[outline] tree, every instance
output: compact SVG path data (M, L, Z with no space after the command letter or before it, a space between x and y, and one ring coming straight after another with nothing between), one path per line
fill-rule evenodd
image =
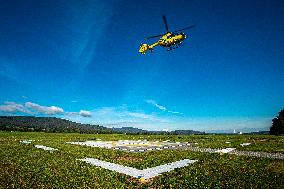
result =
M270 129L270 132L269 133L273 135L279 135L284 134L284 109L282 109L279 113L277 117L272 120L272 125Z

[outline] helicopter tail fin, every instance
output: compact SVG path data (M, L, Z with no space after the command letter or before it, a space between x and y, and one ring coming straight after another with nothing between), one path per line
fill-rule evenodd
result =
M145 54L149 49L152 53L153 50L153 47L148 45L149 44L141 44L140 47L139 51L141 54Z

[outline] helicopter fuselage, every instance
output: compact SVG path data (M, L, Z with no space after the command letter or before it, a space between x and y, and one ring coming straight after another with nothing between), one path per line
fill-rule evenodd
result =
M174 34L170 32L168 32L159 39L158 44L159 45L163 47L169 47L177 44L182 42L186 37L187 36L183 33L178 34Z

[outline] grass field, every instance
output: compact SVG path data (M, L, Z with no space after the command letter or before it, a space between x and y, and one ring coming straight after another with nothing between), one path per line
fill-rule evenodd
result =
M201 135L179 136L154 135L148 136L144 135L94 134L79 134L69 133L65 134L49 133L42 133L0 132L0 144L1 148L0 155L0 187L3 188L284 188L284 160L239 156L228 154L206 153L196 152L185 150L170 150L154 151L142 153L133 153L101 148L96 148L67 144L65 142L93 140L99 139L106 140L141 140L145 139L150 140L166 140L183 142L198 143L199 147L222 148L233 147L243 151L247 150L252 151L277 152L284 153L284 136L248 135ZM199 161L186 167L180 168L149 180L145 183L140 183L138 179L101 168L76 160L77 159L88 157L94 158L140 169L156 166L184 159L195 159ZM35 144L57 148L59 151L50 152L35 148ZM19 142L22 140L36 140L30 144L23 144ZM248 142L252 145L242 147L239 144Z

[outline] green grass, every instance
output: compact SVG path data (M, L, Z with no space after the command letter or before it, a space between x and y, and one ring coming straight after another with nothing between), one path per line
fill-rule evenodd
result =
M284 137L257 135L250 136L240 135L203 135L181 136L162 136L126 135L112 134L114 135L94 134L75 134L69 133L65 134L43 133L0 132L0 145L1 149L0 154L0 187L3 188L283 188L284 184L284 161L264 158L247 157L224 154L224 155L195 152L183 150L166 150L141 153L132 153L99 148L84 147L77 145L66 144L67 141L80 141L100 139L105 140L120 140L124 139L133 140L143 139L152 140L167 140L185 142L197 142L202 147L220 148L231 147L235 147L239 150L244 150L274 152L283 152L284 146ZM184 159L197 159L198 162L162 175L153 179L148 182L143 184L134 178L98 167L87 164L75 159L90 157L142 169ZM55 148L59 150L52 153L34 147L35 144L40 144ZM37 140L31 144L23 144L19 142L26 139ZM246 142L252 143L250 146L242 147L239 144ZM230 141L230 144L226 144L225 141Z

